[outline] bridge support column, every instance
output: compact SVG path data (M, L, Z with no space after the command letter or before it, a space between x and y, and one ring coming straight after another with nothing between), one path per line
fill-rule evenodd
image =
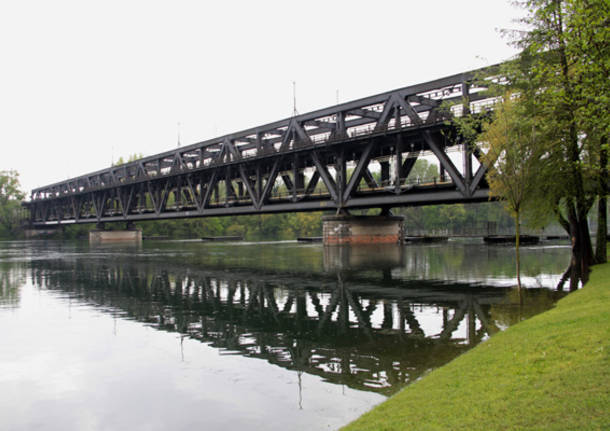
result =
M132 222L128 222L126 230L105 230L103 224L96 226L96 229L89 231L89 243L124 242L142 242L142 233L141 229L136 228Z
M404 237L404 217L400 216L378 215L380 216L364 216L337 215L323 217L323 243L328 246L349 244L353 245L358 244L399 244L403 243Z

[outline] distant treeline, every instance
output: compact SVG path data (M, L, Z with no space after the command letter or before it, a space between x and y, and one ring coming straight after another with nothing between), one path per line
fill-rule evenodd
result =
M299 236L320 236L322 227L321 217L323 213L296 213L232 216L186 219L149 221L136 223L137 227L141 229L144 237L150 237L161 236L173 238L200 238L206 236L240 236L253 240L268 240L293 239ZM88 224L86 225L73 225L66 228L65 235L70 238L85 237L94 225ZM106 229L125 229L125 223L116 223L114 224L106 224Z
M241 236L249 240L287 240L302 237L322 235L322 215L333 213L315 212L215 217L137 222L136 226L141 228L145 237L163 236L173 238L200 238L206 236ZM417 234L422 233L476 233L480 234L497 232L509 232L514 228L512 219L497 202L478 204L431 205L431 206L394 209L393 214L405 216L405 226L407 233ZM65 235L69 238L85 237L94 224L66 226ZM107 229L125 229L125 223L106 224ZM370 209L365 211L357 211L353 213L373 215L379 213L379 209Z

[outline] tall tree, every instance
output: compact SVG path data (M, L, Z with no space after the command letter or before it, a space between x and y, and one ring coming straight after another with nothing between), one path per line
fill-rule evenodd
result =
M0 171L0 237L7 238L11 238L16 236L18 232L20 223L20 218L19 214L21 210L20 204L25 195L20 189L19 174L15 171Z
M578 117L580 126L584 134L584 139L588 141L587 146L591 152L592 175L597 177L598 197L598 218L595 260L600 263L607 261L607 214L608 176L608 135L610 131L610 117L609 113L610 99L610 3L606 0L573 0L567 2L566 37L566 50L568 55L574 62L570 67L570 72L578 84L579 98Z
M488 167L487 178L491 194L499 199L515 220L516 271L518 287L521 288L520 271L520 226L523 213L533 206L537 202L536 184L539 179L538 174L545 162L546 151L540 142L540 138L536 124L537 120L533 112L526 112L526 105L518 103L517 95L505 94L502 103L497 104L495 108L492 122L485 125L480 139L487 144L487 151L482 159Z
M600 101L600 96L596 92L605 86L603 74L581 61L584 53L592 53L596 49L594 44L584 43L588 33L576 31L589 23L599 29L601 24L592 22L590 14L586 13L587 5L595 8L599 14L607 8L607 0L526 0L518 2L528 10L527 17L523 20L530 30L519 35L515 44L522 49L516 61L508 66L504 72L524 104L534 108L540 140L545 143L548 153L545 161L551 168L544 177L542 170L538 185L545 202L551 206L570 235L572 243L571 278L573 284L580 279L587 281L590 264L594 262L587 216L599 190L594 180L602 172L599 161L600 149L600 138L607 135L607 103L600 108L600 115L606 119L605 127L600 127L601 123L586 118L592 110L589 106L591 96Z

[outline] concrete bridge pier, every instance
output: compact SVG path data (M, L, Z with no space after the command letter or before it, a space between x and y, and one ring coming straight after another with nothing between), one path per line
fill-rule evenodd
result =
M128 222L125 230L106 230L104 223L97 223L95 229L89 232L89 243L116 242L142 242L142 233L141 229L136 228L132 222Z
M326 246L343 245L372 244L402 244L404 240L404 217L390 215L388 211L382 211L382 214L375 216L357 216L346 214L341 214L323 217L323 244Z

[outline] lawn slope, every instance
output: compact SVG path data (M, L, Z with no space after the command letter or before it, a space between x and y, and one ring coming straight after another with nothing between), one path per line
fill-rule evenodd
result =
M369 430L381 431L388 430L582 430L610 429L610 264L594 266L589 283L582 289L560 300L555 308L511 327L423 378L345 427L342 431Z

